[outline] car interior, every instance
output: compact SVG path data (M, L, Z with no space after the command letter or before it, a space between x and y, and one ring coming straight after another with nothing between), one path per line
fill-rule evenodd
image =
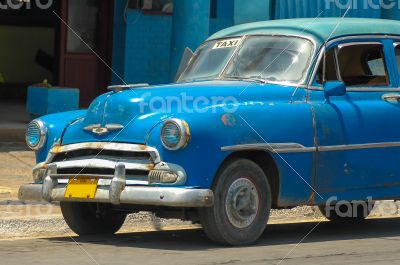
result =
M325 55L325 78L323 75L324 64L321 64L317 73L317 83L321 84L325 81L332 81L341 80L348 86L385 86L389 85L389 81L383 49L383 45L379 44L360 44L331 48Z

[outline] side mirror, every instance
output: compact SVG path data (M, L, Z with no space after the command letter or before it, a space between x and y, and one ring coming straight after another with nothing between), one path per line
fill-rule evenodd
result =
M323 87L324 87L324 93L326 98L328 98L332 96L342 96L346 94L346 86L344 82L338 81L329 81L325 83Z
M185 69L186 69L187 65L194 54L194 53L190 48L186 47L181 60L178 70L176 74L175 79L174 81L176 82Z

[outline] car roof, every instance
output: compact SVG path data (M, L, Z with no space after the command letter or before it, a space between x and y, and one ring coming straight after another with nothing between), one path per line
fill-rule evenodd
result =
M209 38L209 40L223 38L233 36L253 35L262 34L291 35L307 37L311 39L319 46L330 39L348 35L373 35L377 34L392 35L400 35L400 21L381 19L353 18L313 18L291 19L286 19L266 21L243 24L225 29L216 33Z

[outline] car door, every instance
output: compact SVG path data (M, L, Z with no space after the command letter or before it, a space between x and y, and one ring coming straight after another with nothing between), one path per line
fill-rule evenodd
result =
M313 109L315 121L315 142L318 151L315 157L315 188L326 200L331 196L336 196L340 199L364 199L371 196L375 198L391 198L400 196L400 91L398 87L398 76L393 41L388 39L359 39L346 39L328 46L327 51L318 69L315 80L309 94L310 103ZM346 94L342 96L325 97L323 89L323 82L335 80L343 81L346 86Z

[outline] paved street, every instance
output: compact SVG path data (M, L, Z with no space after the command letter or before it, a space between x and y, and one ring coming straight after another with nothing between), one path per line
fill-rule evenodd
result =
M296 246L309 231L318 224L314 222L295 224L283 224L271 225L260 241L256 246L237 248L225 248L211 244L199 229L189 230L153 232L119 234L112 237L89 237L85 238L69 237L7 241L0 241L0 250L1 264L13 265L30 264L160 264L168 265L173 264L273 264L375 264L400 264L400 219L376 219L370 220L364 225L344 226L333 225L327 222L322 223L300 244Z

